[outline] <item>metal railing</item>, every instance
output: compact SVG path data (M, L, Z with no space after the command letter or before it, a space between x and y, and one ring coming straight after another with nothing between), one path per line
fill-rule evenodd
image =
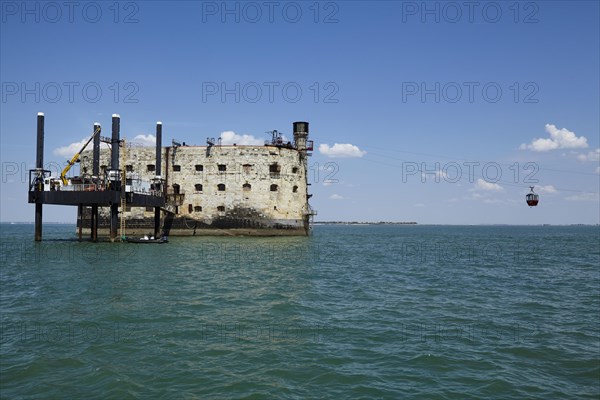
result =
M104 191L106 188L106 186L102 184L95 184L91 183L93 184L73 184L60 187L61 192L62 191Z

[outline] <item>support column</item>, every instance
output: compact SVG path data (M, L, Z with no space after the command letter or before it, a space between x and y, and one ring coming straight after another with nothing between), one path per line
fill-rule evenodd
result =
M162 174L162 158L161 160L162 152L162 122L158 121L156 125L156 167L155 165L156 176L160 177ZM155 207L154 224L154 237L158 238L160 234L160 223L161 211L160 207ZM159 189L164 190L162 187Z
M41 203L36 203L35 206L35 241L41 241L42 239L42 222L43 218L42 205Z
M83 206L84 205L80 204L78 206L78 240L81 241L83 236L82 237L83 219Z
M117 204L110 205L111 209L110 233L110 241L113 242L115 241L118 235L118 210L119 206L117 202Z
M160 207L155 207L154 224L154 237L157 238L158 238L161 232L160 231L160 227L161 211Z
M41 172L44 167L43 163L44 141L44 114L40 111L37 116L37 137L36 160L36 168ZM35 241L42 241L42 222L43 218L42 203L36 201L35 205Z
M111 152L111 170L118 170L119 168L120 121L120 116L117 114L112 114L112 134L111 143L112 147ZM118 222L119 204L117 203L111 205L110 239L112 243L116 240L118 232ZM120 185L116 186L112 185L111 190L120 190ZM120 176L116 179L120 180Z
M91 232L91 240L94 242L98 241L97 240L98 218L98 205L92 205L91 214L90 226Z
M100 147L101 125L97 122L93 125L93 130L94 134L98 129L98 133L94 136L93 143L92 172L92 176L97 178L99 177L100 151Z
M94 136L93 143L92 175L94 179L99 179L100 171L99 167L100 163L100 146L101 126L97 121L93 128L95 133L98 129L98 133ZM98 219L98 205L92 205L91 210L90 227L91 235L91 239L94 243L97 241Z

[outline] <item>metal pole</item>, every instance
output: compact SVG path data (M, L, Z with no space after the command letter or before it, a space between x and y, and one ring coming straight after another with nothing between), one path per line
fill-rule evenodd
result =
M119 170L119 153L120 149L119 145L120 139L120 116L117 114L112 114L112 129L111 148L112 146L111 153L111 169L115 170Z
M91 216L90 226L91 232L91 237L92 241L96 242L97 240L97 231L98 225L97 221L98 213L98 206L96 205L92 205Z
M83 218L83 206L84 205L80 204L78 206L78 240L81 241L82 239Z
M36 169L43 170L44 135L44 114L40 111L37 116L37 138L36 161ZM35 207L35 241L42 241L42 222L43 218L42 203L40 202L36 202Z
M156 124L156 175L160 176L161 175L162 167L161 162L162 164L162 122L158 121Z
M120 116L117 114L112 114L112 138L111 143L112 147L111 152L111 170L119 170L119 152L120 120ZM118 216L119 204L117 203L111 205L111 210L110 239L113 243L117 237L118 225ZM115 187L110 188L114 191L121 188ZM117 176L120 181L120 176L117 175Z
M93 153L92 172L92 176L97 177L99 176L100 152L100 145L101 125L96 122L93 127L93 132L96 132L96 130L99 130L98 134L95 135L93 141Z
M96 122L93 127L93 132L99 131L94 137L93 142L93 146L92 175L95 179L99 179L100 171L99 164L100 166L100 147L101 125L100 123ZM91 236L91 240L95 242L97 241L98 217L98 205L92 205L91 209L90 226Z
M156 125L156 175L161 177L162 173L162 162L161 155L162 149L162 122L158 121ZM157 238L160 233L160 222L161 212L160 207L155 207L154 224L154 237Z

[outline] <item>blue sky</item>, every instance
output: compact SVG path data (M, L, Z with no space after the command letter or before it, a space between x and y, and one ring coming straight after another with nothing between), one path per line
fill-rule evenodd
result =
M266 131L276 129L291 137L292 121L308 121L316 148L310 161L311 203L319 213L316 220L401 221L448 224L538 224L599 223L600 55L599 2L462 2L162 2L158 1L112 2L47 3L2 1L0 67L2 86L0 134L2 170L0 221L33 221L33 206L26 203L26 170L34 166L36 113L46 113L46 162L64 163L71 148L57 150L87 138L96 120L108 131L113 112L122 116L122 136L143 143L142 135L153 134L156 120L164 122L164 142L174 139L200 145L228 130L262 142ZM75 208L49 206L44 221L75 222ZM528 208L523 197L532 183L542 196L538 208Z

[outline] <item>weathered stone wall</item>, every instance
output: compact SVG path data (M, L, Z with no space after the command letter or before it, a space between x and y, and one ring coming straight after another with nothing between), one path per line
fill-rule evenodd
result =
M183 194L183 203L176 208L175 216L163 212L163 224L169 224L173 234L193 234L185 230L207 234L212 229L243 229L248 231L264 229L298 230L297 234L308 234L307 159L297 149L284 147L262 146L184 146L163 148L161 177L166 180L166 186L169 192L178 191ZM155 177L155 147L135 147L126 149L125 163L122 155L120 168L139 174L142 179L149 180ZM146 231L153 225L154 209L136 207L126 210L125 217L141 230ZM92 169L92 156L90 151L83 153L81 166L82 172L90 173ZM100 157L101 176L103 169L110 168L110 151L102 149ZM100 208L101 221L109 215L109 208Z

